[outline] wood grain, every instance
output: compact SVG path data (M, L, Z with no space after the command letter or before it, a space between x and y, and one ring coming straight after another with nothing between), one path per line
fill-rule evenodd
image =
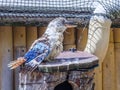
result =
M13 90L13 86L12 88L13 84L13 75L12 77L13 73L10 69L9 71L9 68L7 66L8 63L13 60L13 54L12 41L13 43L12 38L12 27L10 26L0 26L0 90Z

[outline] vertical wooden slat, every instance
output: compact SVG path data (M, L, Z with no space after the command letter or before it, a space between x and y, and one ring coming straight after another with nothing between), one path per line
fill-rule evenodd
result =
M64 37L63 44L66 45L71 45L75 44L75 29L74 28L71 28L67 29L64 33Z
M114 43L110 43L108 49L106 56L103 62L103 90L116 90L116 80L115 67L114 51Z
M82 50L82 52L85 48L87 41L88 35L88 31L86 27L85 29L83 28L81 28L77 30L77 48L78 50ZM84 31L82 30L84 29Z
M26 48L26 34L25 27L23 26L15 26L17 27L13 27L13 32L14 46L14 59L18 58L18 57L22 56L21 53L21 49L24 49L22 51L23 53L22 54L26 53L25 52L24 48ZM15 86L15 90L18 90L19 83L18 79L19 77L18 73L19 71L18 67L15 71L14 80L15 78L14 82L15 80L14 84Z
M114 42L116 43L120 43L120 28L114 28Z
M116 68L116 72L115 70L116 76L116 81L117 89L115 90L120 90L120 43L115 43L115 56Z
M31 45L34 41L35 40L37 39L37 27L33 27L31 26L26 28L26 34L27 32L26 37L27 49L28 50Z
M44 33L46 29L46 27L38 27L38 37L41 37Z
M114 32L113 34L114 29L112 27L110 30L110 36L109 43L114 43Z
M13 77L12 79L13 72L10 70L9 69L7 66L8 63L13 60L13 56L12 41L12 27L10 26L0 26L0 90L13 90Z
M69 50L71 48L76 48L75 39L75 29L74 28L71 28L67 29L64 33L64 38L63 42L64 50Z
M101 62L99 62L99 67L95 68L95 79L94 77L95 85L95 90L103 90L103 89L102 82L103 84L102 77L103 79L102 72L102 67L103 67Z
M116 74L115 69L116 71L115 64L115 60L114 45L114 41L113 28L111 28L110 33L109 45L107 53L105 58L103 62L103 90L116 90Z
M120 28L115 28L113 29L114 37L115 51L115 59L116 69L115 74L116 72L116 81L117 89L115 90L120 90Z

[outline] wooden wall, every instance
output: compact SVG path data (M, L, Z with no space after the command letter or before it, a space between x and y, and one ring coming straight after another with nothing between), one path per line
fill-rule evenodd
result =
M12 71L11 72L7 66L8 63L18 57L23 55L33 42L34 40L41 36L44 32L46 28L47 27L37 27L31 26L27 27L23 26L14 26L16 27L8 26L0 26L0 90L17 90L18 84L18 74L15 74L19 72L19 68L16 70ZM108 51L105 58L103 62L100 62L99 67L95 69L95 90L120 90L120 28L111 28L110 40L109 45ZM82 28L78 29L71 28L73 29L68 29L64 34L64 40L63 44L64 46L64 50L68 50L70 48L76 48L79 50L84 50L85 46L86 46L87 38L88 31L87 28L82 33ZM81 37L82 34L82 39Z

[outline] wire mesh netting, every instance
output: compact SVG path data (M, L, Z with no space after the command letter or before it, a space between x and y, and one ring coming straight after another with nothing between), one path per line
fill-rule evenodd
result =
M102 5L103 7L106 11L107 12L106 15L113 19L117 18L118 19L120 15L120 0L0 0L0 23L15 22L27 22L31 23L32 21L37 22L43 21L46 19L47 22L48 20L48 18L62 17L71 18L77 18L77 20L82 18L86 19L85 18L89 19L93 14L93 13L98 5ZM44 20L43 19L44 17Z
M111 16L111 18L120 18L120 0L100 0L99 3L103 6L107 13L107 14Z

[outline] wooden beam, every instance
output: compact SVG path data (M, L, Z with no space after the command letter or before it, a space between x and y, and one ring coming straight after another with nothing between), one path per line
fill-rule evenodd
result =
M115 59L116 69L115 74L116 72L116 84L117 86L116 90L120 90L120 28L114 28L113 31L114 36L115 48Z
M66 45L71 45L75 44L75 29L73 28L69 28L71 29L67 29L64 33L64 37L63 44Z
M87 28L83 29L85 28L81 28L77 30L77 48L78 50L82 50L82 52L85 48L87 43L88 36L88 32Z
M13 60L13 56L12 41L12 27L10 26L0 26L0 90L13 90L13 77L12 79L13 72L10 70L9 69L7 66L8 63Z
M114 43L110 43L108 49L105 59L103 61L103 90L116 90L116 74L115 69L116 71L115 67L115 63L114 50Z
M26 33L25 29L27 29L23 26L15 26L17 27L13 27L13 34L14 44L13 42L14 50L14 59L16 59L21 56L23 56L26 51ZM17 68L16 70L15 68L14 76L14 80L15 78L14 83L15 87L14 90L18 90L19 84L19 79L18 81L19 75L19 68Z
M103 67L101 62L99 62L99 68L98 66L95 70L95 80L94 78L95 84L95 90L103 90L103 89L102 82L103 84L102 77L103 79L102 71L102 67Z
M116 43L120 43L120 28L114 28L114 42Z
M46 27L38 27L38 37L41 37L44 33L46 29Z
M120 43L115 43L115 59L116 69L115 74L116 72L116 83L117 87L116 90L120 90Z
M30 26L26 28L26 39L27 47L27 51L29 49L31 45L34 41L35 40L37 39L37 27Z
M112 27L110 30L110 34L109 43L114 43L114 29Z

